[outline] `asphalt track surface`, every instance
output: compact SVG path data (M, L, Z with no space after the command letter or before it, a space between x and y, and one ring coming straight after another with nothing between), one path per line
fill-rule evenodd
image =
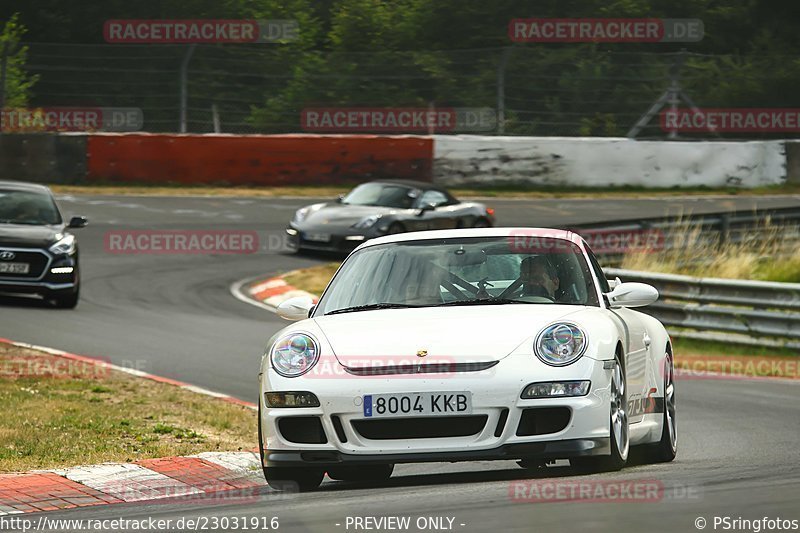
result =
M347 526L347 517L411 516L412 532L418 517L453 517L452 531L550 531L561 528L580 531L697 531L695 519L706 518L706 530L714 530L713 516L750 519L777 518L800 520L800 387L792 383L711 379L678 381L679 455L673 464L632 466L619 473L577 477L568 467L550 467L543 473L524 470L512 462L400 465L391 480L377 488L327 481L317 493L280 495L267 488L238 499L218 497L199 501L117 505L48 513L49 518L229 518L279 517L279 531L366 531ZM114 363L165 376L256 402L258 365L266 340L286 323L270 313L232 298L229 288L234 282L252 276L277 273L330 260L325 257L300 257L286 253L282 240L283 227L295 209L316 199L101 196L62 196L58 200L66 216L82 214L90 218L90 226L79 232L83 273L82 300L76 310L54 310L40 302L21 298L0 298L0 337L106 358ZM547 226L682 213L700 213L800 205L799 196L765 197L716 197L607 200L490 200L501 225ZM251 255L161 255L108 253L103 240L109 230L256 230L262 249ZM658 501L629 503L515 501L512 483L537 477L576 481L626 480L663 486ZM236 530L230 520L225 529Z

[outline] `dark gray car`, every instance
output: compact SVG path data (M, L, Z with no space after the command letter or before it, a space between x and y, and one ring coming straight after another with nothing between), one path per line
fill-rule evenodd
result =
M6 181L0 181L0 293L19 293L40 295L53 302L57 307L73 308L78 304L80 276L77 239L67 230L86 226L87 220L83 217L73 217L67 224L63 220L49 188L35 184Z
M461 202L444 189L430 183L402 180L379 180L358 185L351 192L335 201L305 206L297 211L286 230L290 246L298 250L318 250L348 252L366 240L383 235L411 231L494 226L494 210L476 202Z

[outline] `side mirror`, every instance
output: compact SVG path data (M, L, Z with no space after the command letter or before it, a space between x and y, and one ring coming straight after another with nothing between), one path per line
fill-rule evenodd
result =
M647 284L635 282L618 283L612 291L606 294L611 308L629 307L627 308L648 306L658 300L659 294L656 288Z
M286 300L279 305L276 310L277 315L286 320L295 321L302 320L308 318L310 312L314 306L313 300L309 297L305 296L298 296Z
M426 203L421 206L420 207L417 216L423 216L425 212L435 210L436 206L432 203Z
M614 280L608 279L609 288L613 290L616 287L622 283L622 282L618 276Z
M88 224L88 219L83 216L75 216L70 219L67 227L70 228L77 229L86 227Z

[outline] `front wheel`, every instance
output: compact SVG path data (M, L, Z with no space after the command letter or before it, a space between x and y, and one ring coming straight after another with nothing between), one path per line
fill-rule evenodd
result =
M314 467L264 467L263 469L266 480L269 486L274 489L279 491L294 492L305 492L315 490L321 484L324 474L323 469Z
M616 353L612 375L610 397L610 412L611 454L607 456L595 456L574 458L569 461L571 465L580 469L595 471L616 471L624 467L627 462L630 445L629 438L629 429L627 409L627 389L625 372L622 363L622 354Z

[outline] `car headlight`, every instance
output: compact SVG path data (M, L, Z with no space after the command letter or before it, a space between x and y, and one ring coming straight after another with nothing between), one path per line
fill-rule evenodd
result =
M303 221L308 215L311 209L310 206L306 206L297 210L294 216L293 221L298 223Z
M76 240L73 234L66 234L49 248L49 251L57 255L65 255L72 254L75 250L75 246Z
M371 215L363 218L358 222L351 227L358 229L364 229L372 227L379 219L381 217L378 215Z
M308 334L302 333L293 333L280 338L273 346L270 353L270 358L273 369L283 377L297 377L309 371L317 362L319 358L319 346L316 340Z
M547 327L539 333L534 344L534 350L539 359L550 366L563 366L571 364L581 357L585 351L588 344L585 333L577 325L568 323L556 323Z

